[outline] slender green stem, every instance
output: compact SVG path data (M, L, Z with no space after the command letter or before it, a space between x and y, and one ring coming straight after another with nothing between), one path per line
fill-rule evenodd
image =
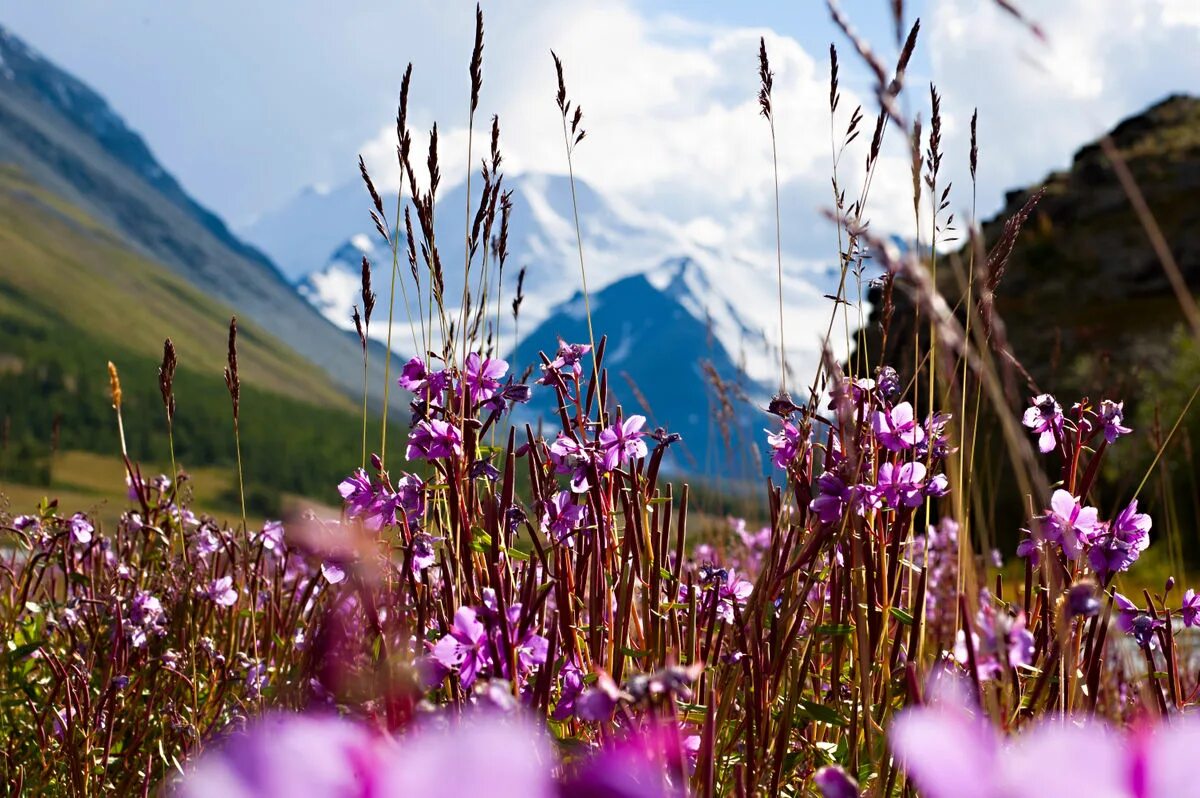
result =
M572 149L565 113L562 120L572 204L573 216L576 234L583 296L592 358L593 380L595 385L599 411L599 418L603 423L604 411L604 397L599 384L597 353L590 304L590 296L587 284L585 263L582 245L581 225L580 225L573 167Z

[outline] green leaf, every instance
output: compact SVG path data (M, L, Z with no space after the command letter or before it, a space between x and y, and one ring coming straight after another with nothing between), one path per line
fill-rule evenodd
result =
M521 561L526 561L530 560L530 556L528 553L514 549L509 548L504 550L508 557Z
M804 720L810 720L840 727L845 727L849 725L847 720L839 713L831 707L804 699L798 699L797 715Z
M852 634L854 630L853 626L842 624L824 624L813 627L813 633L818 635L835 636L848 636Z
M914 621L914 616L906 611L898 607L893 607L889 609L890 614L902 623L906 625L912 625Z

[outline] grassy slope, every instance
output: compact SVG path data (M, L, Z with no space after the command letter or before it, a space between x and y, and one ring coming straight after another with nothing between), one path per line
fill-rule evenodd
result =
M120 368L124 390L126 435L132 458L165 461L168 450L156 372L164 337L172 336L178 349L176 447L182 464L228 468L234 461L229 400L223 381L229 310L166 269L134 253L78 209L25 180L19 172L0 167L0 415L8 429L0 456L0 478L6 478L11 498L18 499L14 483L71 490L55 473L47 474L53 427L61 419L59 449L116 455L118 450L112 411L108 406L105 361L112 359ZM248 491L256 495L250 506L265 514L278 510L285 494L301 494L327 501L338 477L359 463L361 424L354 401L340 392L317 368L248 320L239 320L239 356L242 381L242 429ZM208 506L233 507L236 502L228 486ZM371 440L378 440L378 423L372 425Z
M220 374L225 362L225 339L230 311L164 268L131 252L108 232L74 208L31 183L10 167L0 167L0 323L24 326L45 331L57 327L73 327L96 343L111 345L114 351L125 351L159 358L164 338L173 337L182 364L199 371ZM245 382L271 391L300 396L313 403L350 410L353 403L328 382L318 369L246 320L240 321L239 355Z

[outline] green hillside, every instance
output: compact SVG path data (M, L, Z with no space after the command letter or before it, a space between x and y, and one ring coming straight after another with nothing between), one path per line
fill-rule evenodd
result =
M228 396L222 377L230 311L163 267L139 255L81 211L30 182L11 167L0 168L0 414L6 431L0 456L0 476L13 483L40 484L50 479L49 458L57 422L59 451L117 452L115 425L107 396L106 361L113 360L120 370L125 396L125 425L131 456L163 462L168 448L156 377L164 337L172 336L178 350L176 445L181 462L194 466L229 465L234 457ZM263 513L274 508L285 491L327 499L338 477L360 461L361 422L352 399L339 391L322 372L248 319L239 319L239 357L243 382L242 417L243 445L251 503Z

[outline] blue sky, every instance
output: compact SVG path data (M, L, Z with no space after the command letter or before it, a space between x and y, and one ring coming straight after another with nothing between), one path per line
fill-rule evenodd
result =
M388 135L402 66L414 60L413 120L418 127L442 123L447 181L461 175L465 161L465 112L473 4L456 0L359 0L339 4L320 0L125 0L32 0L4 4L0 22L104 93L190 191L237 226L286 201L306 186L355 180L355 157L361 152L384 173L391 161ZM484 2L488 30L482 113L500 112L509 169L562 169L549 49L554 47L567 63L568 85L588 114L589 139L579 158L579 174L612 196L724 240L752 240L760 234L770 191L769 141L754 108L756 37L766 34L779 77L777 106L784 202L801 242L829 193L829 124L826 102L828 43L836 40L843 55L844 114L858 101L871 108L867 77L818 0L749 2L675 0L543 3L528 0ZM999 205L1005 189L1035 181L1106 127L1173 90L1200 93L1200 7L1196 0L1060 0L1024 4L1050 33L1050 47L1042 47L987 0L906 3L906 16L924 16L910 102L919 111L932 77L944 92L949 170L964 185L966 121L977 104L981 121L981 205L986 213ZM875 191L872 217L884 228L905 226L907 175L898 141ZM843 0L844 9L890 62L894 56L893 34L886 0ZM849 182L861 155L854 153L845 174Z

